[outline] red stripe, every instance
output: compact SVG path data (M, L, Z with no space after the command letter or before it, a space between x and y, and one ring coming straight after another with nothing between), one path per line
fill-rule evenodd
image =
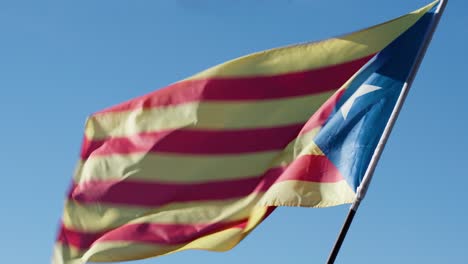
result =
M169 224L153 223L127 224L115 229L104 232L94 233L81 232L69 229L62 225L58 237L58 241L66 245L70 245L79 249L89 249L95 242L114 241L127 241L168 245L174 245L186 243L207 235L231 228L244 229L247 224L248 219L237 220L237 221L208 224Z
M260 100L300 96L314 94L334 90L340 87L358 70L375 55L371 55L363 58L340 64L307 71L268 76L243 77L229 78L216 78L196 80L187 80L176 83L143 96L104 110L96 113L96 114L162 106L175 105L190 102L199 101L222 100Z
M267 171L262 175L241 179L212 182L183 184L124 180L120 181L116 180L91 181L73 186L69 195L69 199L84 203L99 203L97 202L155 207L170 203L180 202L216 200L229 199L243 197L253 193L257 193L266 191L275 183L290 180L298 180L310 182L315 182L330 183L342 180L343 178L334 165L330 162L326 156L305 155L300 157L288 166L273 168Z
M82 147L81 158L86 160L90 155L97 156L116 154L145 153L147 152L160 153L208 154L234 154L263 151L277 150L282 149L288 145L298 134L304 124L295 124L279 127L224 131L214 130L171 130L142 133L133 136L125 137L118 137L101 140L89 140L85 137Z

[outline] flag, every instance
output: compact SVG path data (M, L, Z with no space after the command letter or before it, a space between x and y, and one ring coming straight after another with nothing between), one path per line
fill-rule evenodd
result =
M201 249L217 251L229 250L242 240L278 206L328 207L353 202L357 190L413 65L434 17L437 0L425 7L391 21L343 36L322 41L274 49L256 53L221 64L181 81L143 96L93 114L87 119L81 154L65 204L63 217L54 250L53 263L62 264L121 261L153 257L188 249Z

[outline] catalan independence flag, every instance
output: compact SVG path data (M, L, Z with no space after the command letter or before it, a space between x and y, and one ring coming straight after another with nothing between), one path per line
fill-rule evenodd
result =
M343 36L322 41L263 51L229 61L151 93L93 114L87 119L81 154L65 204L63 217L54 250L53 264L121 261L147 258L189 249L224 251L233 248L278 206L328 207L353 202L358 188L430 27L438 1L418 10L385 23Z

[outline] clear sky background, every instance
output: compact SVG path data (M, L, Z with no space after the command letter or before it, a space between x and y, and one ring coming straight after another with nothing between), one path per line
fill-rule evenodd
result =
M65 196L77 160L86 117L93 112L165 86L221 62L256 51L301 42L323 39L350 32L394 18L427 4L429 0L288 0L269 1L265 0L190 0L168 1L143 0L17 1L0 0L0 139L1 200L0 239L1 263L49 263ZM450 0L444 15L378 166L370 190L357 215L336 263L468 263L468 88L468 1ZM233 250L223 253L188 251L133 263L137 264L222 263L324 263L338 233L349 206L340 206L326 209L280 208Z

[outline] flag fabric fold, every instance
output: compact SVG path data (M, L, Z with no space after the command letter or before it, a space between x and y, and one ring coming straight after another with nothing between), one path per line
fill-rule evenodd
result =
M54 249L53 264L123 261L153 257L188 249L201 249L217 251L229 250L242 240L278 206L328 207L352 202L365 171L413 64L424 37L432 21L436 2L401 17L373 27L336 38L260 52L224 63L169 86L91 115L87 121L80 157L65 204L62 222Z

